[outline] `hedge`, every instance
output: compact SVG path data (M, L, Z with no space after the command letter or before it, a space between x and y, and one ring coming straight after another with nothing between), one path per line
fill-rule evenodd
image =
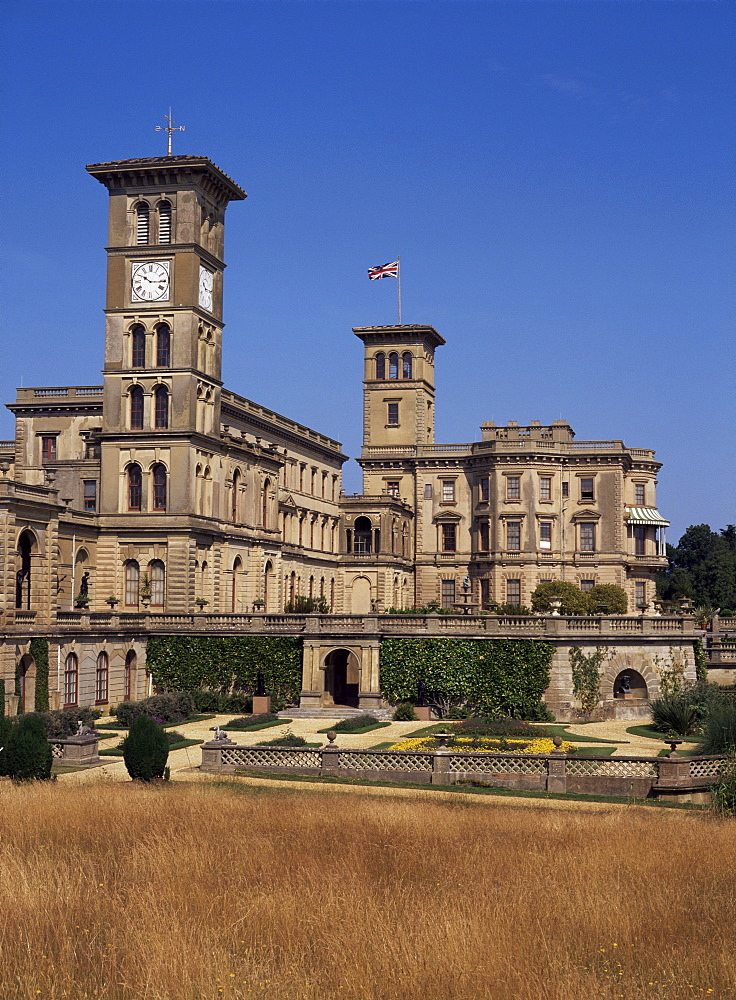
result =
M36 668L35 691L34 708L35 712L47 712L49 708L49 644L46 638L37 637L31 640L29 651L35 662Z
M160 688L171 691L193 691L208 688L224 693L234 690L252 692L256 689L258 669L264 673L266 693L272 697L272 704L288 704L297 701L301 690L302 670L302 642L299 638L260 636L216 637L183 636L159 636L150 639L147 646L147 669L152 673L155 684Z
M423 680L431 697L450 701L462 699L488 714L513 713L537 704L548 686L554 647L552 643L528 639L485 639L478 640L453 638L425 639L394 638L384 640L381 646L381 682L384 695L392 702L416 699L419 680Z

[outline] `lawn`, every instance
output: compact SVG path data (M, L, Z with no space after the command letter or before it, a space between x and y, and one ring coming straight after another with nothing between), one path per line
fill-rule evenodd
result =
M733 947L732 915L736 886L736 840L733 822L686 810L590 805L479 795L468 798L356 789L245 786L237 782L85 785L61 782L23 786L0 782L0 997L16 1000L252 1000L532 1000L681 1000L698 996L729 1000L736 994L736 953Z

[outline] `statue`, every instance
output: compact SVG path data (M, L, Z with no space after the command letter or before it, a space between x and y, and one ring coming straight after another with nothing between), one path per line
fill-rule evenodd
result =
M80 587L79 596L84 598L88 597L89 581L90 576L89 572L85 572L81 579Z
M417 705L421 707L426 706L427 702L427 689L426 684L423 678L420 678L418 682L417 691Z
M470 581L468 576L465 576L463 580L462 586L464 593L468 592L470 588Z
M628 674L624 674L621 679L621 689L622 693L631 693L630 679Z
M262 697L266 695L265 686L265 677L263 672L260 667L257 672L257 678L255 696Z

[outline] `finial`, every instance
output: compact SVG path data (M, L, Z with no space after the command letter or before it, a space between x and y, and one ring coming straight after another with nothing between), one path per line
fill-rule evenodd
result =
M185 126L174 126L171 110L169 106L169 114L164 116L168 126L156 126L155 131L166 131L168 135L168 146L167 155L172 156L172 135L173 131L185 131Z

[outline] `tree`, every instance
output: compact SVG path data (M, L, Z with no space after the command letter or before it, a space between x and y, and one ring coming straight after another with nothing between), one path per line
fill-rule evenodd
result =
M539 584L532 595L531 601L533 612L549 612L551 608L551 600L558 599L562 601L560 609L563 614L572 615L589 614L589 603L587 599L587 594L571 583L563 581L547 581Z
M154 778L163 777L169 750L168 740L165 731L150 717L141 714L132 724L128 735L122 743L124 761L131 779L149 782Z
M628 607L626 594L622 587L612 584L600 584L585 593L592 613L598 611L607 614L626 614Z
M719 533L712 531L708 524L690 525L675 547L668 546L669 568L658 578L658 589L661 596L670 601L689 596L697 605L732 610L736 609L736 526L729 525Z

